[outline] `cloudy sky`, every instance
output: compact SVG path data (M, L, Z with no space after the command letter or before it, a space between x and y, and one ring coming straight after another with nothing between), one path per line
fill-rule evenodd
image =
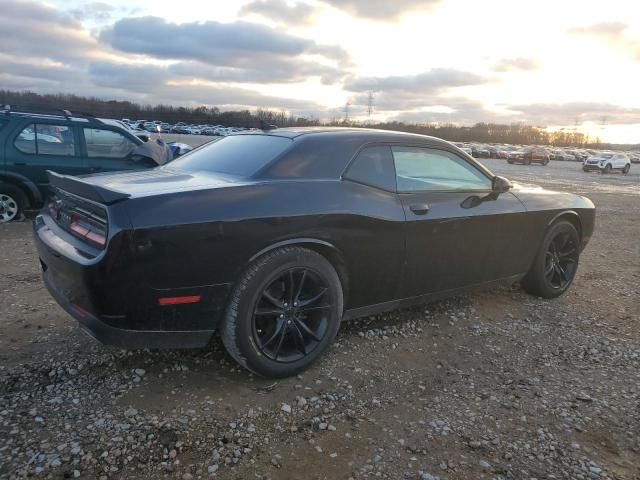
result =
M0 0L0 88L70 93L143 102L217 106L222 109L271 108L323 119L343 116L347 101L351 118L379 120L432 121L471 124L478 121L519 122L552 127L576 128L613 142L640 142L640 7L631 0L315 0L120 0L106 1L48 0ZM373 99L373 114L366 113L370 95Z

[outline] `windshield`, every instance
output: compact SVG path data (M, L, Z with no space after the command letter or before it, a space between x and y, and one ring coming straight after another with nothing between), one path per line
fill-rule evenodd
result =
M227 137L195 150L171 162L171 167L189 171L206 171L242 177L250 177L256 173L292 145L293 141L289 138L267 135L236 135Z
M613 154L601 154L600 157L605 159L609 159L613 157Z

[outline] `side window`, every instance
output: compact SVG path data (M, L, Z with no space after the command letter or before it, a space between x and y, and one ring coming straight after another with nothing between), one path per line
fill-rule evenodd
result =
M460 190L464 191L483 190L492 190L491 180L471 164L454 154L446 151L416 147L393 146L392 148L397 178L397 184L398 192L433 191L445 191Z
M35 126L34 124L30 124L21 131L14 141L14 145L16 149L24 153L32 154L36 154L36 141Z
M45 155L71 156L75 155L75 147L74 143L73 132L71 128L67 126L63 126L46 124L36 124L36 146L37 154Z
M351 180L390 191L396 191L395 175L391 150L390 146L371 146L362 150L350 166L344 177Z
M14 141L14 146L20 151L24 153L44 155L71 156L75 155L75 147L72 129L67 126L47 124L30 124L21 131Z
M124 158L131 153L137 145L121 133L112 130L89 128L83 128L86 144L88 157L91 158L99 157L104 158Z

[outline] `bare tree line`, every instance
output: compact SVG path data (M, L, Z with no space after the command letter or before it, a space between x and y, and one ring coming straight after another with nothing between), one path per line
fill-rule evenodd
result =
M29 91L0 90L0 104L26 108L34 108L46 110L66 109L75 112L87 113L98 117L156 120L174 123L181 121L192 124L221 124L227 126L260 127L266 123L281 127L292 126L311 126L328 125L375 128L404 131L434 136L451 141L468 142L520 144L531 145L535 144L546 145L598 148L602 146L598 137L591 137L575 130L562 130L550 132L540 127L521 124L510 124L478 123L472 126L461 126L453 124L389 122L363 124L355 121L333 120L327 123L321 123L318 119L291 115L286 112L260 109L254 112L248 110L230 111L221 111L216 107L189 107L160 104L154 105L144 105L128 101L106 100L95 97L85 97L69 94L40 94Z

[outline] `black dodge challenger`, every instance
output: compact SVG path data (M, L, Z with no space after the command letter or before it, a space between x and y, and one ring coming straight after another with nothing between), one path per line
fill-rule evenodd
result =
M292 375L309 366L326 350L336 336L341 321L461 293L473 288L520 282L525 290L543 298L557 297L569 287L576 273L579 256L593 232L595 212L593 202L581 196L516 185L493 174L451 143L420 135L361 129L277 129L233 135L195 150L169 164L151 170L72 177L49 173L55 193L34 222L34 233L46 286L62 307L99 341L128 348L166 348L203 347L218 330L229 353L243 366L261 375L279 377Z

